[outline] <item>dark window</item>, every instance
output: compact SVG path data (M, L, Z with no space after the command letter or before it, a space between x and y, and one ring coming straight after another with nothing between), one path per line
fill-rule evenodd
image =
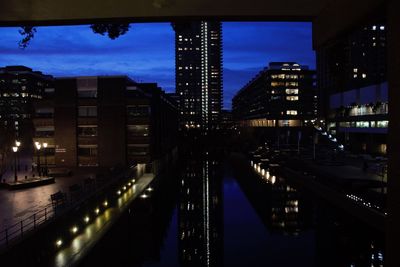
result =
M78 136L97 136L98 132L97 130L98 130L97 126L78 126Z
M149 106L128 106L127 109L127 115L130 117L139 117L148 116L150 112Z
M127 128L127 135L130 136L148 136L149 131L148 129L148 125L128 125Z
M97 147L78 147L78 156L97 156Z
M97 115L97 107L95 106L80 106L78 109L79 118L80 117L96 117Z

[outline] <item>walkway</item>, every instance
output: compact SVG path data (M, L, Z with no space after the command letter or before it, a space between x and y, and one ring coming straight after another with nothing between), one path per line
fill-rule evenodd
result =
M143 192L152 181L154 178L154 174L144 174L131 188L127 190L119 197L117 206L109 208L102 213L78 235L68 244L65 244L65 247L58 251L54 259L54 266L58 267L65 266L77 266L79 263L90 250L102 237L107 231L118 219L133 200L137 198L140 195L147 196ZM57 242L61 245L62 243L62 237Z
M94 175L95 171L94 169L83 169L81 170L76 170L72 176L68 177L60 177L55 179L55 183L32 188L10 191L7 189L0 189L0 231L6 227L13 225L41 210L51 205L50 195L55 193L61 190L63 192L68 192L71 185L76 184L81 184L85 178L89 177Z

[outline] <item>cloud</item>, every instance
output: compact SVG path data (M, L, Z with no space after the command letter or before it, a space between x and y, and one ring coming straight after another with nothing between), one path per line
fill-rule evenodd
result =
M0 43L0 66L11 65L23 65L57 76L124 74L129 76L138 81L151 82L156 82L167 91L172 92L175 87L174 33L169 23L137 23L132 25L128 33L115 40L93 33L88 25L68 26L37 27L37 32L29 47L24 50L18 49L18 41L22 39L17 28L0 28L2 39ZM224 108L230 108L233 95L271 61L294 61L315 68L315 55L312 50L311 35L311 23L230 22L223 23L224 103Z

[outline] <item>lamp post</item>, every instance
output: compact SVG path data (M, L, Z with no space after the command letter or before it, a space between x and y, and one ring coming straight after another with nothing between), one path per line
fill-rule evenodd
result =
M46 149L48 145L45 141L43 144L43 149L44 147L43 151L45 159L45 166L44 175L47 176L48 174L47 158L47 153Z
M12 149L12 150L14 153L14 180L16 183L18 178L17 175L17 156L18 148L17 146L13 146Z
M39 142L35 142L35 144L37 151L37 169L39 177L41 176L40 158L40 152L41 144Z
M17 140L16 139L15 144L18 149L17 154L17 166L19 172L20 169L20 160L19 153L20 149L19 149L21 145L21 142Z

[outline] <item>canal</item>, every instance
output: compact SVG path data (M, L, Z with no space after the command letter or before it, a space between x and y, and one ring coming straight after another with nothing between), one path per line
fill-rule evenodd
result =
M256 174L245 160L221 153L204 152L189 154L181 161L178 169L158 178L153 186L154 190L145 198L138 199L133 204L80 264L82 266L223 266L328 266L367 267L374 266L383 266L384 255L382 234L370 228L300 188L288 184L283 177L275 177L267 181Z

